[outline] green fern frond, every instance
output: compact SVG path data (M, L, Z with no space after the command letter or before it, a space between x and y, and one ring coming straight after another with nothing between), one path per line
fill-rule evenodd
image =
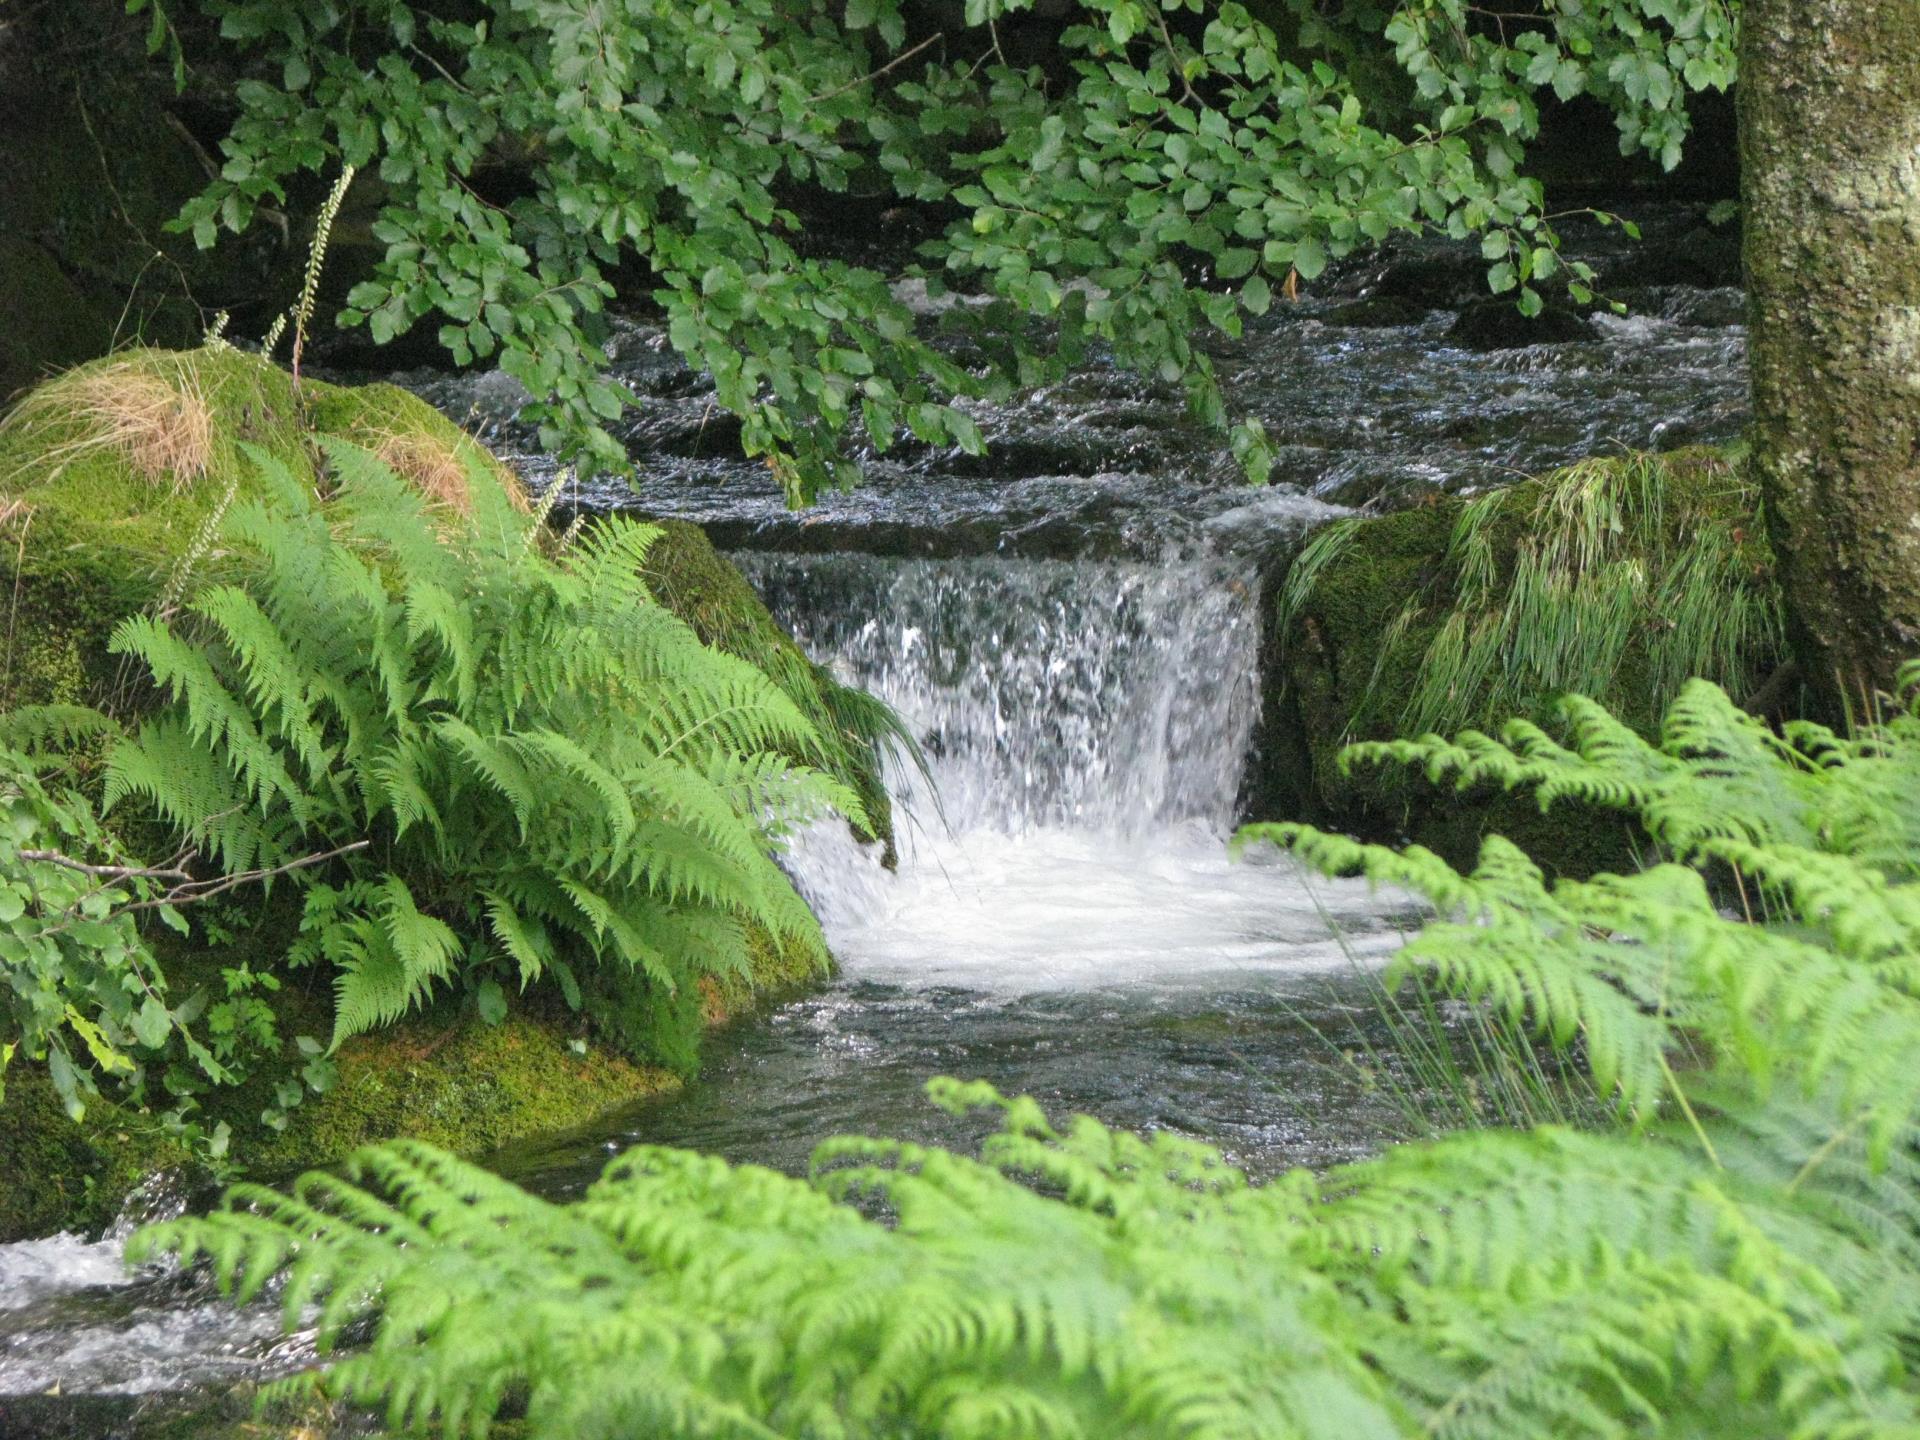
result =
M420 911L404 879L392 874L369 888L361 912L334 923L347 931L346 954L335 979L336 1007L331 1049L347 1038L394 1022L424 1002L435 982L447 979L462 951L460 940L447 924Z
M834 807L864 824L862 805L844 786L794 757L823 756L833 747L788 695L752 665L704 646L688 626L652 601L640 568L658 531L618 517L556 556L493 474L474 474L472 514L434 510L372 454L327 442L324 499L277 466L266 475L267 498L234 507L224 524L241 576L195 601L193 633L150 618L124 624L115 644L143 661L172 702L111 757L108 800L139 800L232 868L281 865L311 851L372 842L332 870L297 870L294 883L316 887L301 951L336 967L336 1040L402 1016L437 985L503 959L527 983L551 975L565 988L596 959L638 975L662 1007L661 1043L684 1057L695 1008L670 999L695 979L744 969L746 926L813 949L819 930L773 858L785 833ZM429 917L411 897L434 897Z
M992 1111L1000 1126L973 1157L912 1141L846 1136L818 1146L805 1180L650 1146L620 1155L579 1202L557 1207L420 1145L376 1147L340 1177L308 1177L287 1197L243 1188L223 1212L150 1230L139 1244L208 1258L220 1283L254 1294L271 1273L287 1274L289 1303L318 1300L324 1340L367 1317L372 1339L310 1383L411 1425L482 1431L513 1399L533 1440L726 1434L888 1440L910 1435L1234 1440L1545 1436L1743 1440L1751 1436L1920 1437L1920 921L1916 821L1920 719L1904 710L1847 736L1804 725L1775 736L1698 684L1675 704L1657 746L1586 701L1571 702L1566 746L1533 725L1373 749L1371 756L1633 809L1675 858L1634 874L1551 884L1517 847L1493 838L1466 875L1424 850L1395 851L1293 825L1249 828L1240 843L1274 840L1328 873L1360 873L1425 896L1438 912L1395 962L1476 1005L1499 1007L1578 1059L1628 1123L1458 1133L1332 1169L1255 1184L1212 1148L1173 1134L1125 1135L1084 1117L1056 1125L1037 1104L976 1082L934 1081L929 1096L948 1112ZM737 917L725 903L669 904L659 885L632 907L576 876L522 871L487 896L501 945L545 963L537 938L572 926L619 955L650 946L667 978L694 974ZM669 776L651 776L634 845L717 867L663 887L773 886L766 854L651 818L672 807ZM781 766L709 762L751 791L786 779ZM1738 875L1740 905L1714 890Z

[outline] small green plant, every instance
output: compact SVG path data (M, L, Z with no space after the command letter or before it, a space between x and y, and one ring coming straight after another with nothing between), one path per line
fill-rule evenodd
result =
M290 316L293 335L290 368L296 393L299 389L303 353L317 303L320 282L335 221L356 173L356 167L349 163L342 170L318 212L299 294ZM281 321L277 318L262 346L263 354L270 355L281 328Z
M582 966L629 978L630 1023L664 1059L686 1063L697 1027L698 981L747 971L750 926L824 961L816 923L774 860L788 826L834 806L864 825L860 804L840 785L795 757L821 754L825 743L788 697L754 667L708 648L648 593L640 571L656 530L625 518L608 519L562 550L491 474L470 471L464 496L424 499L371 454L328 442L331 493L322 501L264 453L255 452L271 498L233 507L223 530L245 580L204 590L176 621L137 616L118 627L114 647L142 662L169 701L110 755L107 804L145 804L227 875L282 865L295 854L338 852L333 863L301 869L302 917L291 960L331 972L337 994L333 1042L397 1019L445 984L471 988L483 1014L499 1015L506 990L553 981L578 1005Z
M386 1408L389 1425L479 1436L510 1402L533 1437L710 1436L1276 1440L1372 1437L1888 1437L1920 1435L1920 1069L1920 717L1909 711L1849 736L1802 724L1778 736L1705 682L1690 684L1653 745L1590 701L1568 701L1571 748L1518 720L1505 733L1374 749L1468 783L1496 780L1632 810L1672 858L1638 874L1551 885L1510 843L1489 839L1474 871L1293 826L1254 828L1330 871L1362 871L1424 893L1440 913L1396 962L1582 1059L1617 1124L1458 1133L1333 1170L1254 1186L1210 1148L1175 1137L1122 1135L1084 1118L1056 1128L1033 1102L946 1080L929 1087L945 1108L994 1107L1004 1123L977 1160L901 1141L829 1140L804 1181L658 1147L630 1150L575 1204L547 1204L476 1168L415 1144L379 1146L291 1191L237 1187L220 1213L144 1231L133 1252L201 1256L246 1299L283 1271L286 1318L334 1342L371 1311L366 1343L292 1385ZM1749 904L1718 904L1709 878Z
M1346 1030L1301 1017L1329 1052L1397 1113L1396 1137L1425 1140L1454 1130L1496 1126L1523 1128L1544 1124L1590 1126L1608 1119L1607 1108L1574 1054L1544 1042L1510 1017L1481 1006L1457 1003L1423 972L1400 973L1389 980L1371 967L1360 969L1354 980L1362 997Z

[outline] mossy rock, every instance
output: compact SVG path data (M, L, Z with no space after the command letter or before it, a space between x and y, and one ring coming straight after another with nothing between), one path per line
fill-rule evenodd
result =
M1550 721L1553 699L1573 688L1593 695L1649 736L1689 672L1703 673L1741 699L1755 692L1782 657L1782 630L1759 504L1738 453L1702 447L1660 456L1632 455L1592 462L1469 500L1450 498L1390 515L1349 521L1304 550L1272 588L1277 615L1263 659L1266 704L1250 807L1257 815L1296 818L1381 840L1416 840L1458 864L1471 863L1485 835L1503 833L1555 873L1580 876L1633 863L1645 840L1620 814L1561 804L1544 816L1532 796L1443 790L1407 772L1341 767L1341 752L1352 742L1496 726L1515 716ZM1604 597L1609 618L1579 619L1582 606ZM1542 576L1564 587L1543 597Z
M5 633L13 640L0 666L0 706L55 702L110 703L120 687L119 665L104 643L118 621L218 569L218 519L235 503L261 494L259 479L241 446L254 445L317 485L320 436L338 437L380 451L399 469L432 478L468 463L485 464L516 485L505 466L432 407L390 384L347 389L309 380L297 386L290 374L257 356L222 346L183 352L136 348L77 367L36 388L0 423L0 580L10 601Z
M31 393L0 427L0 593L10 597L0 707L49 702L95 703L134 716L141 706L106 643L119 620L220 574L219 517L261 487L242 444L256 446L316 487L324 482L323 435L368 447L448 504L447 486L470 465L485 465L516 486L512 472L436 410L390 384L347 389L293 377L256 356L216 346L184 353L138 348L70 370ZM271 1175L334 1162L367 1141L410 1135L468 1155L577 1125L678 1083L665 1069L633 1063L560 1003L535 996L494 1027L450 1005L340 1047L338 1082L289 1113L283 1130L264 1123L277 1073L203 1095L201 1122L232 1127L232 1151L255 1173ZM81 1126L68 1120L44 1074L16 1061L0 1109L0 1154L19 1161L0 1172L0 1242L60 1228L95 1228L108 1222L145 1177L192 1165L188 1150L149 1117L97 1102ZM649 557L648 578L660 600L688 620L706 641L761 666L812 716L833 719L840 690L779 627L747 583L694 526L669 521ZM752 975L686 997L712 1025L818 976L802 959L759 936ZM174 990L187 995L248 955L189 948L168 938L161 959ZM330 997L288 984L274 999L282 1037L330 1033ZM862 793L881 826L888 816L870 741L844 736L840 777ZM274 945L284 922L260 921L240 946ZM276 956L253 955L256 971Z
M638 1065L585 1037L577 1023L555 1015L515 1011L496 1026L457 1012L429 1011L392 1027L345 1042L334 1057L339 1077L324 1096L310 1097L275 1130L260 1123L273 1076L205 1095L207 1124L225 1121L233 1130L232 1153L244 1157L249 1174L267 1179L339 1162L363 1144L405 1135L473 1156L509 1143L576 1128L615 1108L676 1088L679 1079L661 1068ZM95 1101L79 1125L68 1118L42 1069L15 1066L0 1111L0 1151L11 1161L0 1179L0 1243L59 1230L98 1231L118 1217L128 1197L156 1174L191 1189L207 1172L188 1146L164 1132L155 1119L110 1101Z

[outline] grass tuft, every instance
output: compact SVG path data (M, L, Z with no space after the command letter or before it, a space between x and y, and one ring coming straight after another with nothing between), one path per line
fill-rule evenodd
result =
M467 459L444 437L419 431L383 430L363 434L359 441L413 488L432 508L464 517L472 513L473 500ZM531 513L524 489L517 485L505 488L506 496L521 513Z
M1784 645L1784 622L1775 590L1764 582L1763 524L1738 468L1721 457L1690 457L1682 479L1671 456L1632 454L1583 462L1536 482L1488 493L1460 504L1434 575L1381 622L1380 642L1365 690L1350 714L1347 739L1377 726L1405 736L1484 726L1500 715L1535 713L1541 704L1567 692L1597 697L1637 723L1651 723L1691 675L1735 686ZM1317 588L1365 538L1367 521L1349 520L1327 527L1300 553L1281 591L1280 618L1283 634L1314 605Z
M191 364L155 365L150 354L75 370L29 392L0 426L0 432L35 431L59 427L69 432L38 451L36 461L57 470L97 452L110 451L151 484L169 483L178 491L205 475L214 459L214 412Z

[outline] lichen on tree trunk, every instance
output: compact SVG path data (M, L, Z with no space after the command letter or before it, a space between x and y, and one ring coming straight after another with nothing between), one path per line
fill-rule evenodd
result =
M1740 108L1756 464L1766 500L1796 643L1813 676L1840 698L1890 688L1900 662L1920 655L1920 0L1746 0L1742 16Z

